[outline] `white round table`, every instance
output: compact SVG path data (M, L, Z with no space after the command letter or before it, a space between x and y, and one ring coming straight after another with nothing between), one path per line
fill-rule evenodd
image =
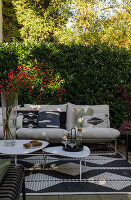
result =
M5 146L4 144L4 140L0 140L0 153L7 155L10 155L15 157L15 164L17 164L17 155L23 155L31 153L42 149L46 147L49 143L45 141L38 141L43 143L42 144L42 145L38 147L36 147L26 148L22 145L29 142L32 140L16 140L15 142L15 146Z
M53 147L48 147L44 149L43 150L44 153L46 153L45 158L45 162L44 162L46 165L46 161L47 153L48 153L61 156L68 157L76 158L80 160L80 182L81 180L81 175L82 171L81 168L81 164L82 160L89 156L90 152L90 149L86 146L84 146L82 151L76 152L74 152L64 151L62 146L57 146Z

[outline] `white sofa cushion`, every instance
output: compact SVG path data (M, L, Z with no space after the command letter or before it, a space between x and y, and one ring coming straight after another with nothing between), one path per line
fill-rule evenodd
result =
M82 131L77 133L79 135L77 136L82 136L83 139L96 139L94 140L101 139L113 139L117 138L120 134L120 133L117 129L111 128L94 128L84 127L86 128L82 128Z
M65 135L67 135L67 131L65 129L57 128L37 128L31 129L25 128L21 128L16 131L17 137L17 139L35 139L40 140L53 141L58 142L56 141L61 141L62 137Z
M36 105L28 104L24 104L24 107L30 109L30 108L33 109L37 110L50 111L55 111L66 112L67 108L67 104L52 105Z
M96 114L106 114L108 117L108 121L109 119L109 106L107 105L78 105L72 104L68 102L67 107L67 113L66 128L67 130L71 130L70 129L75 127L75 112L74 108L87 108L85 107L89 108L89 107L93 109L94 113L93 111L94 116ZM109 125L110 127L110 124Z

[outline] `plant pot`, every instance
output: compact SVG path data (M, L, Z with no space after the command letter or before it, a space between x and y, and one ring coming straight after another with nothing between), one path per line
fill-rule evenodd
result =
M15 145L16 133L16 124L17 114L18 98L18 93L14 92L3 92L1 93L2 109L3 126L3 133L4 141L4 145L9 146L13 146Z

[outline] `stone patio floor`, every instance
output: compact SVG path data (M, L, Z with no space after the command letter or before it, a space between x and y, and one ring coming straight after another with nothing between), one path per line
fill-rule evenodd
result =
M26 196L26 200L131 200L131 194L119 195L119 194L117 195L112 194L108 195L102 194L104 195L59 195L51 196L53 195L47 196ZM117 148L120 153L125 157L125 146L121 145L119 146L117 147L119 148ZM129 152L128 157L129 162L131 162L131 152ZM22 200L22 198L19 199Z

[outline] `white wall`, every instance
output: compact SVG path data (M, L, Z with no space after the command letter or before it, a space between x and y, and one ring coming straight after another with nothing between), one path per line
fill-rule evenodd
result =
M2 34L2 24L3 20L2 13L2 0L0 0L0 43L3 39Z

